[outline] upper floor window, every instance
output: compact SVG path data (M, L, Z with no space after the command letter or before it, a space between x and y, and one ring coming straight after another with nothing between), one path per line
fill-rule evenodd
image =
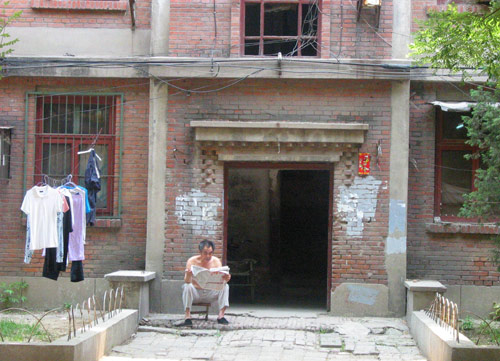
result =
M100 161L101 191L97 194L97 215L113 215L115 180L115 162L120 159L114 154L117 143L117 122L119 122L120 106L119 96L110 95L44 95L36 97L37 117L35 139L35 181L40 180L43 174L55 179L62 179L69 174L73 174L73 182L84 186L85 171L90 153L78 154L78 152L88 150L91 144L95 143L93 147L102 160Z
M243 31L244 55L277 55L280 51L283 56L318 56L320 52L318 37L318 29L321 14L317 0L276 1L260 0L243 0L243 9L244 27Z
M462 116L471 114L462 112L447 112L437 109L436 147L436 192L435 197L436 205L435 209L436 215L445 220L459 220L458 214L464 202L463 195L474 190L474 184L475 172L480 166L480 160L476 159L468 160L463 157L467 154L471 154L477 151L477 148L473 148L465 143L467 139L467 131L463 124Z

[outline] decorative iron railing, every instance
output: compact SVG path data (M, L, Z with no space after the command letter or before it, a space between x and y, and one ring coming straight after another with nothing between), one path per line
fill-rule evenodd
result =
M428 310L424 312L439 325L445 329L452 332L454 338L459 342L459 333L458 312L458 308L457 304L449 300L437 292L435 298Z

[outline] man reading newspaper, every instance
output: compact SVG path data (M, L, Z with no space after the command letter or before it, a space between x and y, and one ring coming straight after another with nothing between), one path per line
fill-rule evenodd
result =
M226 283L230 280L231 276L227 267L222 267L221 261L213 255L215 247L214 242L207 240L202 240L199 245L199 254L190 258L187 262L185 272L182 298L185 311L185 321L177 326L192 326L191 314L191 310L193 302L198 302L211 303L217 301L219 311L217 321L220 325L229 323L224 316L226 310L229 305L229 287Z

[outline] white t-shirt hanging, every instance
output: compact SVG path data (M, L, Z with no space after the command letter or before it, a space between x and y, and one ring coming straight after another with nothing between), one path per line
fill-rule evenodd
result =
M57 212L63 212L63 202L62 197L58 191L48 186L44 186L38 187L36 186L27 191L22 204L21 209L23 212L30 216L30 250L36 250L45 248L58 247L58 242Z

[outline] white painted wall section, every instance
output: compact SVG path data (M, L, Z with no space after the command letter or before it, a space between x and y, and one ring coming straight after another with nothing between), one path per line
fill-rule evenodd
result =
M176 197L175 214L177 217L179 225L188 225L192 230L193 234L207 236L215 235L220 228L222 222L218 219L217 214L218 210L221 206L221 202L220 198L209 195L197 189L192 189L190 192Z
M337 206L337 214L339 221L347 223L347 228L346 232L348 236L356 238L362 238L364 227L364 222L374 220L376 211L378 194L382 181L378 180L372 176L366 177L355 177L353 184L349 187L340 185L338 198L336 202Z

